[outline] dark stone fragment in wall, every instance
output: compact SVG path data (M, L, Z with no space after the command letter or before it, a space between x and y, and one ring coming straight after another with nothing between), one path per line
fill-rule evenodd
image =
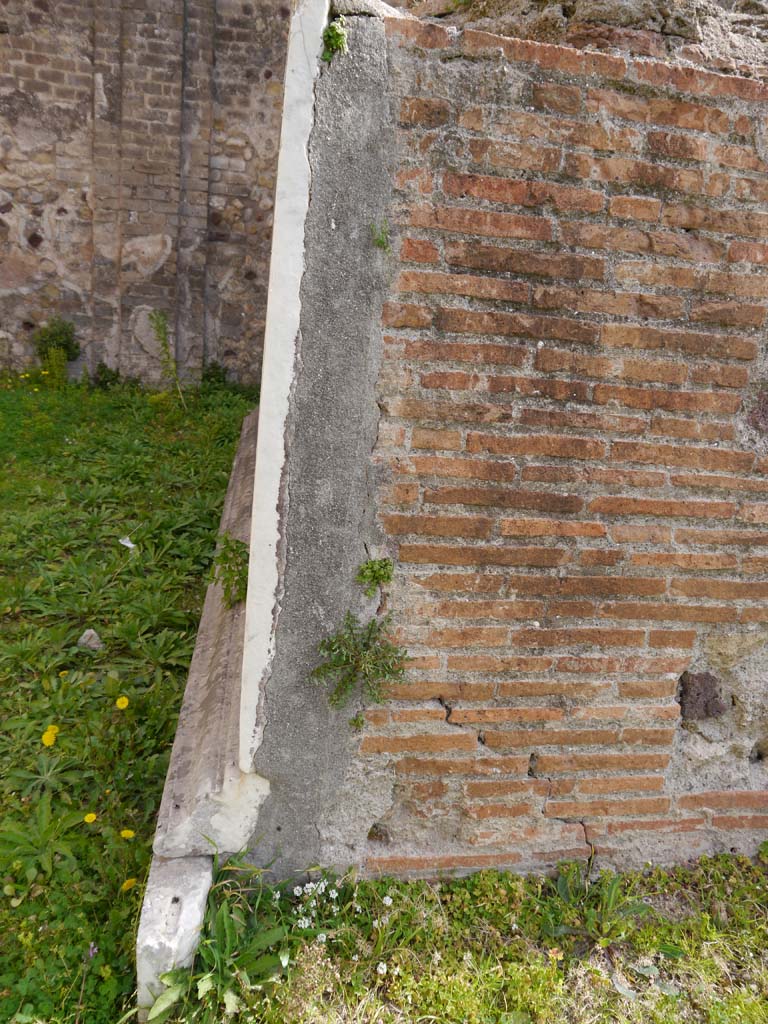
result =
M391 842L391 837L389 832L385 825L377 822L372 825L368 833L367 837L369 841L387 844Z
M768 388L763 388L758 395L755 404L749 414L747 420L749 425L754 429L762 433L768 433Z
M36 249L43 243L43 238L38 232L34 232L28 237L27 241L30 247Z
M679 701L681 706L681 715L684 720L696 720L719 717L725 713L726 705L722 699L720 691L721 684L719 679L711 673L706 672L700 673L684 672L680 679Z

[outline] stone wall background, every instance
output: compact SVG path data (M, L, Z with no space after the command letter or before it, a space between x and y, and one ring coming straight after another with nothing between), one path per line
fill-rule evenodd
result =
M218 361L241 382L257 382L260 371L289 5L276 2L253 4L232 0L30 0L12 0L0 10L0 369L19 368L34 360L31 337L36 327L57 313L75 321L83 353L80 362L91 372L101 360L122 373L151 381L160 378L158 352L148 319L151 309L166 310L182 371L194 377L207 362Z

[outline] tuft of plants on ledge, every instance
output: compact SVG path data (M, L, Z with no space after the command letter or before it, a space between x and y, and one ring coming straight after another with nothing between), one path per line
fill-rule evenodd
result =
M650 867L636 874L591 873L584 864L561 863L555 878L525 877L488 870L460 880L404 881L385 878L365 881L315 870L307 877L269 885L264 873L235 860L221 869L208 906L201 947L192 971L169 974L156 1020L177 1024L439 1024L768 1024L768 915L765 865L725 854L669 871Z
M113 1024L133 1006L135 928L171 743L217 540L219 518L243 415L252 402L227 388L208 384L186 393L187 411L170 395L150 394L112 379L105 389L74 383L52 388L43 369L0 379L0 635L0 934L11 938L0 946L0 1021L21 1024ZM77 642L88 629L97 632L101 646L94 650Z
M213 580L222 586L224 605L230 609L245 600L247 592L249 557L249 549L247 544L238 539L231 537L227 532L220 536L219 547L213 560Z
M323 42L322 60L327 63L331 62L336 54L346 54L348 50L348 41L346 23L344 15L339 15L330 21L324 30L322 38Z

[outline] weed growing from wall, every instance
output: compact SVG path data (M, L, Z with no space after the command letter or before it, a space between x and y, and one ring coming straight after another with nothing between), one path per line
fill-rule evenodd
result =
M366 561L359 567L356 577L356 582L364 587L364 592L367 597L373 597L378 587L391 582L393 575L394 566L391 559L375 559Z
M46 359L54 349L59 350L64 353L67 361L72 361L80 355L80 347L75 337L75 324L55 315L46 325L39 328L34 334L32 339L41 362L45 363Z
M332 707L345 706L355 694L378 703L384 699L385 684L402 679L408 658L407 651L393 642L389 635L392 617L372 618L364 624L351 611L347 611L340 629L320 642L317 649L324 660L312 671L313 678L333 685L328 699ZM377 587L392 580L393 564L389 559L367 560L357 569L356 582L363 586L367 596L372 597ZM362 715L358 714L349 721L353 728L361 728L363 723Z
M168 319L166 312L161 310L153 310L149 315L149 320L159 346L162 373L164 381L177 392L182 407L186 410L187 407L181 387L176 360L171 349Z
M346 24L344 15L340 15L328 24L323 33L323 45L322 60L329 64L337 53L342 55L348 53L348 42Z
M370 226L373 243L376 247L387 253L391 253L390 226L385 218L380 225L373 223Z
M245 600L247 589L249 552L248 545L243 542L225 533L221 536L219 548L213 562L213 580L221 585L223 590L223 598L225 606L230 609Z

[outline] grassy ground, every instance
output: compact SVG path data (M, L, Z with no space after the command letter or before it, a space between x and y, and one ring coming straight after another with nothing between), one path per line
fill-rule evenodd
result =
M135 924L174 727L216 540L216 532L242 416L253 403L222 388L209 387L187 398L188 412L171 398L122 387L105 391L76 386L48 390L43 375L0 381L0 879L0 1020L114 1024L134 989L133 956ZM88 628L96 630L105 646L97 652L79 648L76 640Z
M246 1024L449 1024L679 1024L766 1024L768 1020L768 875L763 865L732 856L701 860L697 865L668 872L651 869L636 875L591 877L577 865L563 865L558 880L527 878L487 871L465 880L435 884L317 878L304 887L282 886L272 891L240 869L224 870L209 902L207 927L193 977L179 973L167 978L167 998L179 1001L156 1019L205 1024L234 1020Z
M46 389L41 378L0 382L0 845L0 1024L116 1024L131 1008L135 925L158 804L235 442L247 401L219 387L188 396L186 413L173 399L130 390ZM768 1024L768 878L764 864L724 856L680 870L587 880L578 866L564 866L557 882L486 872L462 881L433 884L322 878L268 888L257 873L235 865L223 868L209 902L206 930L193 973L171 975L156 1020L187 1024L577 1024ZM105 646L95 653L76 646L86 628L96 629Z

